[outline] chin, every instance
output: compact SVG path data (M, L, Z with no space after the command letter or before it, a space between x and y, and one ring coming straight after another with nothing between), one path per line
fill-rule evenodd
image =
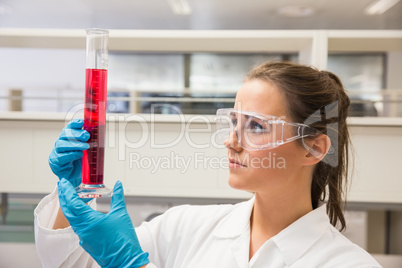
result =
M237 190L250 191L247 186L249 186L247 179L237 176L230 174L232 175L229 175L228 183L230 187Z

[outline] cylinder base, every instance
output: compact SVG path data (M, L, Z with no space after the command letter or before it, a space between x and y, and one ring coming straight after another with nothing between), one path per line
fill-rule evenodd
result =
M82 198L94 198L107 197L111 197L113 193L113 191L105 186L104 184L82 184L82 183L77 187L75 188L79 197Z

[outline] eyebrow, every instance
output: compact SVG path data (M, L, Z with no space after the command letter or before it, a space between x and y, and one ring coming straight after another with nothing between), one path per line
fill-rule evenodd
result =
M242 116L246 119L248 119L252 116L249 115L240 113L241 115ZM230 112L229 115L232 116L236 117L237 119L237 114L240 114L235 112Z
M240 114L235 112L230 112L229 115L232 116L236 116L237 118L237 114ZM241 115L247 119L251 116L249 115L240 113Z

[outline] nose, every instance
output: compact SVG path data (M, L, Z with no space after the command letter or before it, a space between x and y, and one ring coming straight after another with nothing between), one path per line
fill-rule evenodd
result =
M231 148L236 150L237 151L241 151L242 149L237 130L232 130L229 135L227 139L224 141L224 145L229 149Z

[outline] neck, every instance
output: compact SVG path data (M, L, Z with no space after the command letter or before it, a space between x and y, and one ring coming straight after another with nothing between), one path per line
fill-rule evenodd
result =
M285 198L281 200L271 200L271 198L256 192L255 197L255 201L253 211L251 218L251 228L258 228L268 236L272 237L304 215L312 211L311 199L307 198L304 200L299 199L295 201L291 201L292 197Z
M280 191L260 192L256 192L254 205L250 220L250 259L259 248L269 239L312 210L311 195L310 190L311 192L310 184L299 184ZM300 177L293 182L299 181L302 181Z

